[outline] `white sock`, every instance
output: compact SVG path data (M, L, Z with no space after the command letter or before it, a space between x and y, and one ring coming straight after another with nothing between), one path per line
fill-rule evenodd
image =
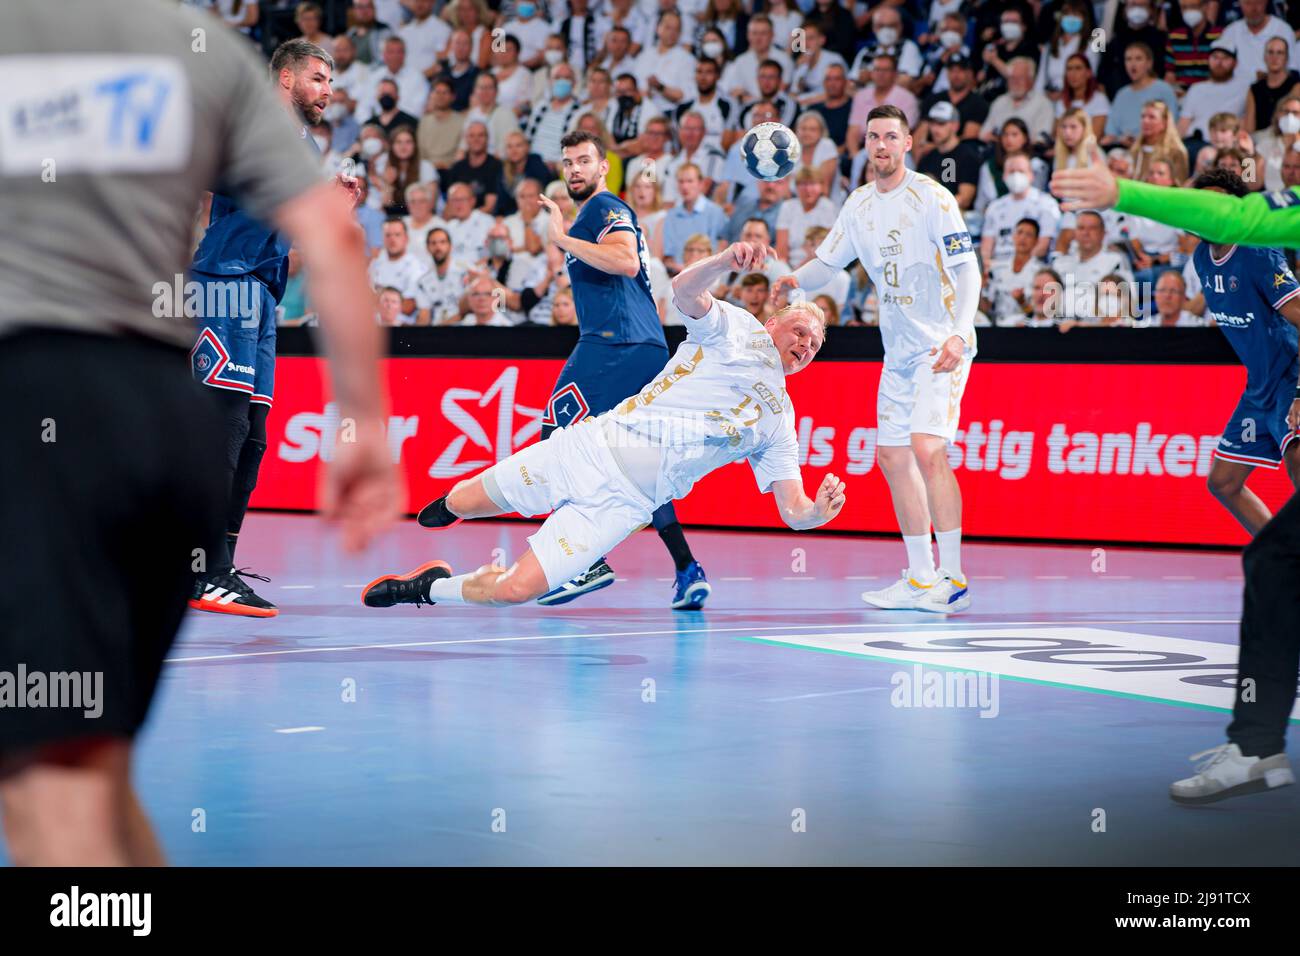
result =
M912 577L920 584L930 584L937 580L938 576L935 567L930 534L928 530L924 535L902 535L907 553L909 565L908 569Z
M950 531L935 531L935 537L938 543L939 557L939 565L954 578L959 581L966 581L961 569L960 551L961 537L961 529L957 528Z
M457 603L462 604L467 603L463 595L463 587L470 574L462 574L447 578L437 579L432 582L429 589L431 600L441 603Z

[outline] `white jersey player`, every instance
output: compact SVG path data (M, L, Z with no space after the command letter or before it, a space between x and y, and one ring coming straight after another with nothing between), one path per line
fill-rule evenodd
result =
M660 375L610 411L558 430L548 440L531 445L454 488L422 511L425 527L450 527L464 518L490 517L513 511L525 516L550 514L529 540L530 549L511 567L487 566L456 576L446 562L433 560L406 574L382 576L363 590L363 602L369 607L446 602L502 607L531 601L585 570L592 560L651 522L651 512L666 502L685 496L699 478L728 463L748 459L761 491L772 493L784 522L796 531L821 526L837 515L845 502L844 485L835 475L826 475L813 500L804 494L793 408L785 388L785 378L807 367L824 341L825 319L817 305L802 302L786 307L762 325L746 310L714 299L708 290L729 272L761 268L771 249L759 244L740 243L686 268L673 281L674 301L689 334Z
M811 294L858 258L877 290L885 358L878 394L878 458L891 492L910 562L899 581L884 590L862 594L865 602L884 609L913 608L951 614L969 607L970 597L960 560L961 493L947 458L947 443L955 438L961 401L976 348L974 322L980 295L980 274L971 240L952 194L945 187L905 167L903 160L913 143L905 116L896 107L873 108L867 120L866 148L874 167L875 181L853 192L812 260L775 284L773 295L796 286ZM940 565L934 563L930 534L932 520L939 546Z

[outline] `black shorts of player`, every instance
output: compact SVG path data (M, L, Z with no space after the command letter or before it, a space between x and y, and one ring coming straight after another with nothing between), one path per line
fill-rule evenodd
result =
M543 438L556 428L565 427L589 416L599 415L615 407L619 402L636 394L662 371L670 358L666 346L646 343L607 345L598 342L580 341L561 371L543 417Z
M210 395L191 378L185 351L148 340L31 329L0 338L0 404L6 426L0 460L0 758L43 745L89 737L134 735L146 717L165 657L177 632L193 584L196 557L207 554L224 529L223 451L219 420Z

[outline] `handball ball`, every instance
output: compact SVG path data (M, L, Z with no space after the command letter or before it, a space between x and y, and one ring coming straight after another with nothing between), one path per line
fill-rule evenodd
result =
M801 157L801 145L792 131L781 123L767 122L756 126L746 133L742 146L743 155L748 171L757 179L772 182L781 180L795 170Z

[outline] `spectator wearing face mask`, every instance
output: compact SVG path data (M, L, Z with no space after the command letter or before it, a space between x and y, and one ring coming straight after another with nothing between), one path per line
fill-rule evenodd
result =
M954 59L966 64L971 52L965 41L967 26L966 18L959 12L955 11L945 15L940 24L940 29L935 38L935 46L925 57L926 67L917 87L917 94L927 96L946 92L949 87L948 64Z
M1064 90L1066 65L1069 58L1077 54L1086 56L1094 71L1098 68L1100 57L1092 42L1093 20L1091 0L1064 0L1057 25L1041 54L1036 81L1036 89L1043 92L1054 102L1060 99ZM1149 0L1133 0L1133 2L1149 2Z
M519 60L524 67L534 71L542 66L548 37L552 34L551 24L540 14L538 4L532 0L524 0L515 6L515 17L506 17L502 25L506 32L516 37L519 44Z
M1032 185L1030 160L1025 154L1014 154L1006 159L1002 175L1009 193L989 203L985 212L981 238L980 255L987 273L993 264L1011 258L1014 253L1014 233L1017 224L1024 218L1031 218L1039 224L1040 233L1033 251L1036 258L1045 259L1049 247L1056 234L1061 215L1059 206L1051 196Z
M535 107L524 124L524 132L531 144L532 149L548 164L557 164L561 158L560 140L568 130L582 109L582 104L574 95L574 71L568 64L562 63L553 69L550 96Z
M976 77L976 90L987 102L991 102L1006 92L1010 63L1019 58L1027 58L1036 64L1040 52L1032 34L1030 11L1027 5L1005 5L999 2L988 2L981 9L985 17L1000 14L996 28L989 25L981 35L981 44L975 53L975 62L980 65Z
M516 254L511 247L509 232L504 223L496 223L487 234L487 257L480 268L470 272L471 285L481 276L487 276L497 291L498 310L509 324L518 325L526 322L549 324L555 283L567 277L563 265L563 259L558 254L551 258L546 255Z
M1099 80L1109 95L1113 96L1128 80L1123 53L1132 42L1145 43L1153 52L1154 64L1152 74L1163 79L1168 68L1167 53L1169 38L1168 33L1159 27L1160 9L1154 0L1125 0L1115 14L1113 28L1108 38L1098 71Z
M1181 93L1208 76L1208 53L1211 46L1221 36L1222 28L1211 21L1204 9L1211 0L1177 0L1169 4L1166 14L1168 33L1165 43L1165 81Z
M893 58L899 86L910 92L916 85L924 69L925 63L917 44L904 36L902 19L899 8L882 3L874 8L871 18L872 39L857 53L850 69L850 75L860 88L876 79L871 75L876 58L881 55L887 55Z
M1271 192L1279 191L1287 187L1284 174L1284 163L1291 156L1300 157L1297 146L1300 141L1300 95L1290 95L1278 102L1273 121L1268 128L1257 134L1254 138L1256 153L1261 162L1265 189Z

